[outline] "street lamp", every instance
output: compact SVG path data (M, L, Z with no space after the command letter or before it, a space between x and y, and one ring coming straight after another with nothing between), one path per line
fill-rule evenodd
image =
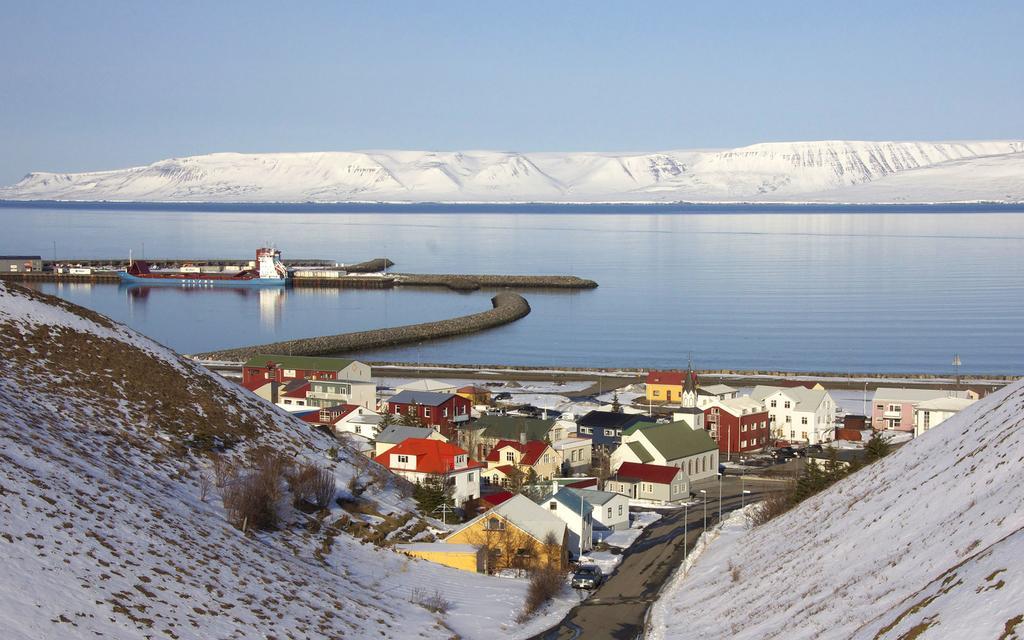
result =
M741 495L741 509L745 507L745 496L751 493L749 490L742 490Z
M683 563L684 571L684 576L685 573L687 550L688 517L688 503L689 497L687 497L687 501L684 504L684 539L683 543L684 547Z
M706 532L707 524L707 509L706 490L703 489L698 491L704 497L702 498L703 504L703 528Z
M722 510L722 493L724 473L718 473L719 483L719 505L718 516L719 522L721 522L723 513Z

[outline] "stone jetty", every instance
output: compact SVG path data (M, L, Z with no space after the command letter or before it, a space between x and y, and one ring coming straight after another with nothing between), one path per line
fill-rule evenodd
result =
M200 360L233 361L245 361L258 354L269 353L308 356L322 356L389 347L473 333L507 324L528 315L531 309L526 299L517 293L501 292L491 299L493 309L483 312L439 321L366 331L292 340L262 345L195 354L194 358Z

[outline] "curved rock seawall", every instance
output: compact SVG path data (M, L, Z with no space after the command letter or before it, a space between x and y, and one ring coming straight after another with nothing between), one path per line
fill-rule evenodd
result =
M593 289L599 285L594 281L573 276L545 275L490 275L468 274L463 275L447 274L421 274L393 273L392 275L400 286L445 286L454 290L476 290L483 287L490 288L517 287L522 288L575 289Z
M196 354L192 357L199 359L235 361L244 361L258 354L267 353L308 356L321 356L388 347L473 333L507 324L528 315L531 309L526 299L517 293L501 292L491 299L493 309L484 312L438 321L358 332L292 340L248 347Z

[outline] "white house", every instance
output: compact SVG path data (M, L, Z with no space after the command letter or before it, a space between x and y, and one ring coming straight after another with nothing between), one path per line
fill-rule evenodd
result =
M468 500L480 498L480 475L483 465L470 459L466 451L449 443L436 440L410 438L373 459L394 473L414 483L424 483L430 476L442 478L452 489L452 499L457 506L461 506Z
M680 468L686 473L689 482L716 476L719 462L719 447L706 431L691 429L685 422L658 423L640 423L623 431L621 445L611 453L611 470L614 474L623 463L649 464Z
M975 402L977 401L971 398L951 397L943 397L924 401L917 404L914 409L914 434L916 438Z
M593 546L593 534L592 507L578 494L567 488L562 488L553 494L549 494L539 504L564 522L569 531L568 550L572 557L579 558L581 554L591 550Z
M576 493L590 505L592 509L593 528L597 531L602 529L610 531L629 529L629 498L624 494L589 489L567 488L567 490Z
M716 402L731 399L737 396L738 390L727 385L721 384L715 384L698 387L697 394L697 407L702 410L711 406Z
M563 475L586 473L590 472L592 461L592 442L591 438L568 437L558 440L554 440L551 444L558 458L559 472Z
M375 409L377 404L375 383L361 380L311 380L309 389L306 394L306 404L315 407L326 407L344 404L356 405L369 410Z
M395 386L396 392L407 391L413 391L437 393L448 394L455 394L461 385L455 385L430 379L422 379L408 382Z
M401 425L390 425L377 435L375 439L375 455L379 455L402 443L406 440L412 438L437 440L443 442L448 442L448 439L442 434L434 429L421 427L413 427Z
M834 440L836 413L836 404L826 389L810 389L801 386L784 387L757 385L750 394L754 400L759 402L768 413L772 436L778 439L805 442L809 445L818 444Z

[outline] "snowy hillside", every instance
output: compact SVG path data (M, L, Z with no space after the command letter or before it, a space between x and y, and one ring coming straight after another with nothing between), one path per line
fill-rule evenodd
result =
M529 625L514 624L525 594L525 581L475 575L408 558L374 544L371 536L410 533L422 527L394 478L369 461L343 448L333 469L342 497L352 476L375 480L353 512L333 504L329 513L306 514L288 505L281 528L247 537L228 523L215 486L203 500L200 475L210 476L214 449L227 445L223 459L243 460L260 446L325 465L324 451L335 441L134 332L92 312L15 286L0 283L0 551L4 573L0 585L0 626L4 640L51 638L302 638L315 637L380 638L517 637L540 631L562 615L569 602L563 601ZM441 617L409 601L418 593L431 595L440 590L453 608Z
M696 628L702 638L762 639L841 638L1024 638L1024 422L1024 385L1022 381L986 398L877 463L863 469L769 523L737 535L722 535L697 562L685 580L675 580L655 607L651 639L692 638Z
M672 202L684 201L821 202L859 202L1024 201L1024 141L941 142L893 142L821 141L759 144L731 150L640 153L526 153L479 151L451 152L390 151L250 154L222 153L164 160L145 166L119 170L69 174L33 172L11 187L0 189L0 199L29 200L196 202Z

